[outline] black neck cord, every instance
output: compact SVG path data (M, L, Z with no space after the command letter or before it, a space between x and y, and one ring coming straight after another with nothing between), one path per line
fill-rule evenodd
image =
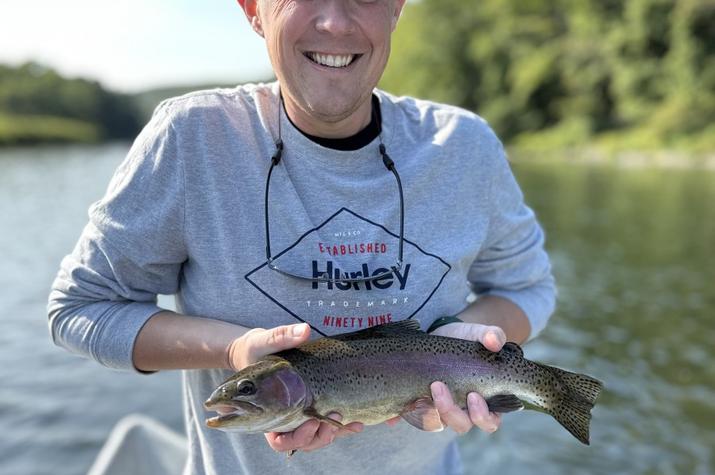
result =
M400 177L395 167L394 162L387 153L386 148L382 140L382 128L380 125L380 131L378 136L380 144L378 148L384 165L395 177L398 187L400 202L400 236L404 236L404 204L403 191ZM281 162L284 145L282 140L281 129L282 96L279 92L278 117L278 137L275 142L276 150L271 158L271 164L268 173L265 189L264 206L266 211L268 208L269 192L270 180L274 167ZM270 231L268 213L264 213L266 237L266 253L268 261L272 262L272 256L270 246ZM400 238L399 245L397 267L401 267L403 256L403 242ZM372 112L373 118L377 121L377 113L374 106Z

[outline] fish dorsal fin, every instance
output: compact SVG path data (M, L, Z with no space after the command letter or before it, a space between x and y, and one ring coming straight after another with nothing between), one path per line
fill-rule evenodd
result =
M423 334L420 328L420 323L415 320L409 319L407 320L397 321L371 327L357 331L330 336L329 338L344 341L377 337L398 336L402 336L418 334Z
M512 342L508 342L503 345L502 351L504 351L517 354L518 355L523 358L524 356L523 349L516 343Z

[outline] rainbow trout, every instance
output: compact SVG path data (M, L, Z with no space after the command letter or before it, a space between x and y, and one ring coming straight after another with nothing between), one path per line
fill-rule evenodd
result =
M455 401L466 401L468 392L477 392L484 397L491 411L504 413L524 409L524 402L551 415L582 443L589 444L590 411L603 385L593 378L527 360L518 344L508 342L498 353L491 352L478 342L428 335L420 330L419 323L413 320L404 320L359 331L310 341L298 347L268 356L234 374L217 388L205 403L205 407L220 414L205 421L210 428L246 432L288 432L310 419L317 419L335 425L342 425L326 416L332 412L340 413L343 425L356 420L370 426L399 415L419 430L442 431L443 425L431 399L430 383L441 380L449 387Z

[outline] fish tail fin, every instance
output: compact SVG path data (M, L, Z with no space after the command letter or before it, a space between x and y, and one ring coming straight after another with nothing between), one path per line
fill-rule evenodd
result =
M548 371L556 380L556 391L545 410L551 415L565 428L580 441L589 446L589 432L592 408L603 387L601 382L589 376L570 372L550 366L540 365Z

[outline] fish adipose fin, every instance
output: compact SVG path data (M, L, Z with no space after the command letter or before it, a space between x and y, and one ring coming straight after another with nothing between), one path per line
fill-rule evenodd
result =
M555 376L562 386L563 390L546 410L565 428L580 441L589 446L589 429L591 417L590 411L593 407L597 398L603 387L600 381L585 375L573 373L553 367L543 366Z
M429 397L424 397L416 400L406 406L400 414L404 420L413 426L421 430L431 432L437 432L443 430L444 426L432 399Z
M402 336L418 333L423 333L420 328L420 322L409 319L400 321L388 323L371 327L357 331L330 336L329 338L342 341L359 340L377 337Z
M493 412L504 413L518 411L524 409L524 404L514 394L503 394L501 395L496 395L486 399L486 401L489 411Z
M329 424L341 429L346 429L355 432L340 422L323 415L319 414L312 406L308 408L304 409L303 413L307 416Z

